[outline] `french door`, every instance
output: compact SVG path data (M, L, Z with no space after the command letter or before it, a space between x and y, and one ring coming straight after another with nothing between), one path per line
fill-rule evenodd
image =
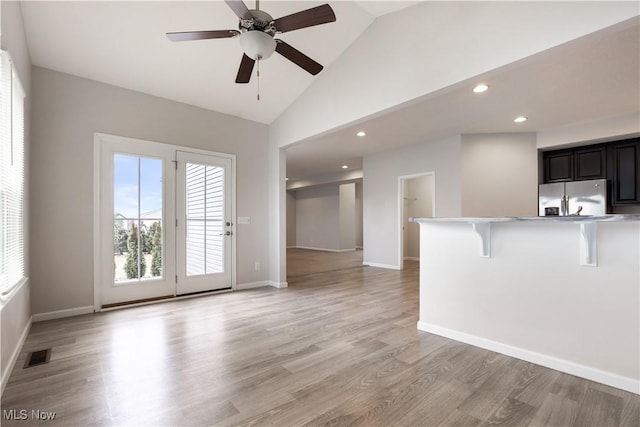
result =
M96 134L96 149L99 153L98 191L99 195L96 207L96 238L98 252L96 265L96 308L221 289L232 288L233 226L232 221L233 157L210 153L179 151L176 146Z
M231 159L178 151L177 156L177 181L176 204L178 213L177 224L177 294L186 294L230 287L231 279L232 228L231 205L227 200L232 188L231 183Z

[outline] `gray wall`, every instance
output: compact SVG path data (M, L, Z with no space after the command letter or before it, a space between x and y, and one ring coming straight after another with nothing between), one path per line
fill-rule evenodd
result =
M287 193L287 247L298 247L333 251L346 250L352 250L362 246L362 182L351 182L349 183L331 183L301 188Z
M334 250L340 250L340 238L339 185L329 184L302 189L296 191L296 235L297 241L296 246L307 248Z
M339 239L340 242L339 249L344 250L355 250L356 244L356 212L355 183L339 184L339 214L340 220L339 224L340 228Z
M251 224L237 226L237 284L268 280L269 270L254 271L254 262L258 261L264 266L269 265L268 209L269 205L268 166L264 159L268 158L267 126L261 124L112 86L33 66L32 70L33 100L32 149L31 237L33 266L32 271L32 309L34 314L93 305L93 132L98 132L209 150L237 155L237 215L251 217Z
M399 268L400 264L399 232L400 228L399 208L399 177L430 172L435 172L435 214L439 217L459 217L461 212L460 193L460 157L461 147L460 136L456 135L442 140L418 144L391 151L374 154L363 158L364 240L363 262L367 264Z
M536 145L536 135L532 133L506 133L502 134L476 134L462 135L461 199L462 203L462 216L537 216L538 182L538 155Z
M363 187L362 182L356 182L355 193L355 197L356 221L355 225L356 231L356 248L363 248Z
M24 28L20 3L9 1L0 1L0 9L1 47L10 54L26 95L25 104L25 213L28 217L30 209L29 202L29 196L31 185L29 178L30 163L29 159L30 153L31 81L31 69L30 60ZM15 351L19 350L20 338L30 323L31 316L30 301L30 281L26 283L5 301L0 301L0 370L3 385L7 379L12 356ZM29 224L25 223L25 276L30 277L30 263L28 237L30 233Z
M286 196L286 234L287 232L286 241L286 247L295 247L297 239L296 236L296 195L294 191L287 191Z

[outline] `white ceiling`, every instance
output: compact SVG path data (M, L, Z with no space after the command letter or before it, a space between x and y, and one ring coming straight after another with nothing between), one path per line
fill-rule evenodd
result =
M237 29L238 19L223 1L139 1L117 2L83 1L60 2L50 1L29 1L21 3L32 64L82 77L240 117L269 124L313 82L314 77L277 54L261 63L260 90L262 99L257 102L255 70L249 85L234 84L242 53L237 39L206 40L172 43L164 36L167 31ZM376 17L408 6L416 2L396 2L338 1L330 3L337 17L336 22L282 34L277 36L327 67L361 34ZM320 1L278 1L262 0L259 7L277 18L324 3ZM249 8L255 7L254 1L245 1Z
M386 114L363 120L338 131L296 144L287 149L287 175L290 181L338 171L344 163L352 169L362 167L362 156L403 146L463 133L509 132L533 132L606 117L632 113L640 114L640 31L637 18L634 22L628 21L570 42L431 94ZM490 89L482 94L473 94L472 89L479 81L490 84ZM512 119L521 114L530 118L526 123L516 124ZM361 139L354 134L361 129L368 133Z

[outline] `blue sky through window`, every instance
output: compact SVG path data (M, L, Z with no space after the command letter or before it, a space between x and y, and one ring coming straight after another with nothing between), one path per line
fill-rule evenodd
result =
M163 161L160 159L114 154L114 214L119 217L121 215L127 218L138 218L140 213L142 217L147 217L150 212L158 211L152 214L154 218L162 218L162 167ZM138 182L138 171L140 171L140 182ZM140 203L140 208L138 213L138 199Z

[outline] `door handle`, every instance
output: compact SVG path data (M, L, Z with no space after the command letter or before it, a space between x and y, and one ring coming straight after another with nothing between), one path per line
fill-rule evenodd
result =
M232 234L232 232L231 231L227 231L224 233L219 233L219 236L225 235L226 236L231 236Z

